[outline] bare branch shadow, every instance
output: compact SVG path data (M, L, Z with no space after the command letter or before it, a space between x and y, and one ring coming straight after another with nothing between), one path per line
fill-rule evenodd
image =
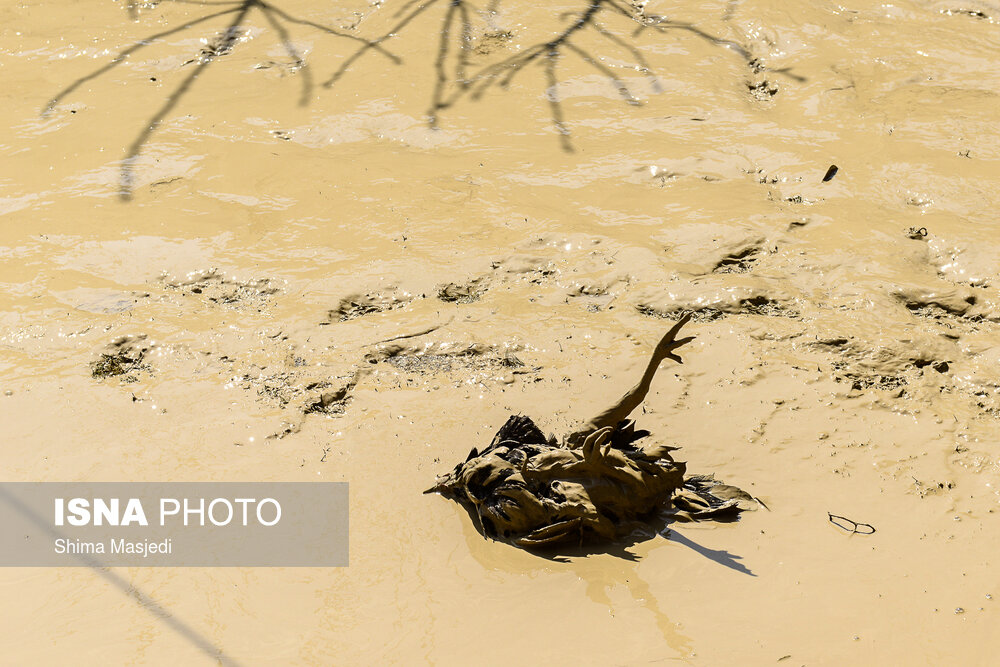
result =
M183 64L194 64L193 68L174 88L127 148L121 164L118 196L123 200L130 200L133 194L135 168L143 149L164 120L180 103L206 69L220 57L231 53L238 43L243 28L252 10L257 9L275 32L284 50L292 62L293 71L302 71L302 90L299 103L306 106L311 96L313 88L311 75L303 58L293 44L289 30L282 22L310 27L327 34L369 45L368 40L344 31L293 16L281 9L263 0L210 1L204 0L170 0L175 3L211 6L226 6L230 8L207 14L176 27L147 36L119 52L110 62L79 78L52 97L42 110L42 116L47 117L68 96L85 83L101 77L126 61L129 57L147 46L215 19L232 15L231 20L197 56ZM132 0L125 7L131 18L138 19L138 4ZM397 64L401 60L378 45L371 46Z
M388 40L399 37L417 17L436 5L445 5L437 35L437 46L432 64L435 75L427 116L430 127L437 128L441 113L466 97L478 102L491 89L508 89L516 77L535 62L543 68L551 122L565 151L573 151L571 131L567 122L559 92L558 65L563 58L573 56L592 68L613 86L625 104L640 105L638 95L626 82L599 58L576 42L575 38L591 30L633 60L631 69L644 73L653 94L662 93L662 85L634 40L648 30L664 33L670 30L685 31L718 47L730 50L743 59L753 72L776 72L800 82L806 79L792 73L790 68L772 69L765 66L741 44L712 35L692 24L643 14L641 9L623 5L617 0L584 0L582 10L564 13L561 18L570 20L566 26L549 39L526 47L512 56L470 72L470 53L473 48L471 15L475 10L468 0L407 0L393 16L402 18L383 33L352 53L323 85L332 88L369 51ZM626 19L634 28L631 33L618 34L606 25L604 19L613 15ZM482 15L488 18L499 9L500 0L492 0ZM734 10L732 2L723 20L728 20Z
M428 0L409 13L406 13L413 5L418 4L421 0L408 0L401 9L396 12L394 17L406 14L404 18L393 26L389 31L363 45L345 60L324 83L324 87L329 88L336 84L353 66L358 60L369 52L382 50L381 44L386 41L398 35L398 33L406 27L422 12L440 0ZM397 64L401 62L398 58Z
M151 35L120 51L112 60L70 84L48 101L41 114L47 117L63 100L83 84L108 73L144 47L222 17L231 17L226 27L195 57L184 65L194 64L192 70L178 83L127 148L121 166L119 196L126 201L133 195L135 168L146 143L211 64L237 47L243 27L255 8L273 31L291 63L291 70L303 76L299 103L306 106L314 92L313 77L303 54L295 47L289 27L295 24L358 44L322 84L325 89L335 86L365 56L375 51L397 66L403 61L384 46L412 27L416 19L433 8L443 6L436 32L436 44L430 64L434 74L426 115L430 128L437 128L442 113L465 98L478 102L492 89L507 90L518 75L535 62L542 68L550 120L563 150L573 152L572 134L560 93L559 66L567 58L575 58L607 80L626 105L640 105L639 97L629 84L601 59L578 43L577 38L589 32L631 61L630 69L643 73L653 94L662 92L662 85L634 40L648 31L665 34L671 31L682 31L741 57L753 73L773 72L799 82L806 80L787 69L770 69L738 42L717 37L693 24L645 14L641 8L612 0L581 0L581 9L560 15L568 23L549 38L491 64L473 67L475 16L488 25L502 0L490 0L485 9L478 9L468 0L405 0L391 16L394 20L388 30L371 39L292 15L267 0L167 0L175 3L224 8ZM140 3L130 0L125 6L131 19L138 19ZM631 26L631 30L610 27L606 20L613 16ZM723 20L729 21L735 9L735 2L730 0Z
M119 52L109 63L78 79L63 89L47 102L42 111L42 116L47 117L63 99L73 92L83 84L95 79L111 70L125 61L129 56L156 41L184 31L215 18L223 16L235 10L230 9L213 13L188 22L178 27L151 35L137 42L130 47Z

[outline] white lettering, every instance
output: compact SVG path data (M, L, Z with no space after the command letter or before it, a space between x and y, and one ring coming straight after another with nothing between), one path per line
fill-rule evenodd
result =
M74 526L80 526L87 525L90 521L89 503L86 499L80 498L72 498L68 504L68 508L70 515L68 518L69 523Z
M189 525L188 520L189 515L194 514L198 515L199 519L199 525L204 526L204 516L205 510L204 503L204 499L199 499L198 509L190 509L188 505L188 499L184 498L184 524L185 526Z
M147 540L140 542L128 542L123 538L116 540L111 540L111 554L141 554L143 558L147 558L151 554L172 554L172 540L169 538L161 542L150 542Z
M161 498L160 503L160 520L159 525L163 527L166 523L166 516L171 515L177 515L180 511L180 502L172 498ZM172 504L172 509L168 511L166 508L168 503Z
M228 525L233 517L233 508L230 502L223 498L215 498L209 505L209 517L214 525L219 526ZM217 521L215 517L214 508L219 504L223 504L228 510L228 515L224 521Z
M133 523L143 526L148 526L148 522L140 501L136 498L130 498L121 521L121 525L127 526Z
M108 521L108 525L117 526L118 524L119 502L117 498L109 500L110 502L100 498L95 498L93 505L93 525L98 526L104 525L104 521Z
M79 540L71 540L63 538L57 538L54 543L54 552L57 554L105 554L105 546L103 542L86 542Z
M280 520L281 514L281 508L279 503L273 498L265 498L260 501L257 506L257 516L258 522L265 526L271 526L276 524ZM274 518L272 521L268 522L263 519L262 510L265 503L270 503L274 505Z
M247 504L255 502L255 499L249 498L237 498L233 501L242 505L242 526L248 526L247 508Z

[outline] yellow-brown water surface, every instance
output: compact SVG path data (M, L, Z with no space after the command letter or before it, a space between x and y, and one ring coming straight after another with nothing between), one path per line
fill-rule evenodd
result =
M1000 4L970 0L892 2L483 2L140 2L0 3L0 408L3 481L348 481L351 495L350 567L335 569L8 569L0 572L0 662L7 664L394 664L993 665L998 648L1000 429ZM696 311L683 366L665 364L637 420L658 438L679 445L689 468L746 488L769 506L729 524L679 524L621 550L552 560L482 538L458 504L420 493L517 412L560 434L601 409L635 381L656 341L684 309ZM121 354L137 362L125 374L94 377L95 362ZM828 511L875 526L875 535L851 535L828 522Z

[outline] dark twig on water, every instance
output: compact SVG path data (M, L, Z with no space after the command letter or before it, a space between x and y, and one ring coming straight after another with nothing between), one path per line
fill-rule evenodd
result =
M831 523L844 530L848 531L852 534L856 534L867 535L875 533L876 529L870 524L857 522L842 516L833 514L828 512L828 518Z

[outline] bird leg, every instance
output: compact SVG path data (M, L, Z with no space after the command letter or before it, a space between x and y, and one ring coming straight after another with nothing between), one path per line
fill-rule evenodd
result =
M661 362L665 359L670 359L679 363L684 363L674 350L692 341L695 337L687 337L678 340L676 337L680 330L692 317L691 313L686 313L663 337L653 352L646 368L639 382L612 405L587 422L583 426L566 437L566 443L571 447L580 447L591 433L607 427L613 427L626 418L642 403L650 388L651 382Z

